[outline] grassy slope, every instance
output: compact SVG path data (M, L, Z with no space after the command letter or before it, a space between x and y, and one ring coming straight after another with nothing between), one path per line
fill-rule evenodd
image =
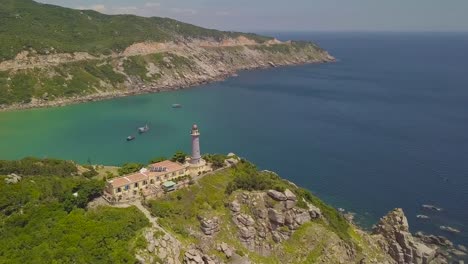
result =
M52 52L51 47L57 52L67 52L84 51L94 54L105 54L111 51L121 51L135 42L175 40L179 37L190 38L207 38L222 39L226 37L235 37L243 35L261 42L270 39L259 35L233 32L226 32L198 27L167 18L161 18L157 17L147 18L130 15L105 15L91 10L83 11L70 9L52 5L40 4L30 0L1 0L0 5L0 53L0 61L13 58L18 53L26 48L31 48L42 54Z
M329 255L333 255L333 243L340 240L354 246L359 252L365 250L366 255L372 253L369 247L336 210L323 203L317 198L309 194L305 195L306 191L296 188L285 181L270 175L265 176L274 180L270 183L265 183L269 180L258 180L258 186L273 187L279 189L286 187L292 190L298 195L303 197L310 196L308 199L323 211L326 219L307 223L295 232L291 239L285 242L269 257L264 257L249 251L239 242L236 228L232 223L230 211L225 206L238 191L236 190L230 195L225 193L227 188L231 188L233 179L243 174L252 176L252 170L241 165L239 169L231 169L203 178L198 184L191 187L171 194L162 200L148 201L153 214L160 217L160 224L173 233L186 245L193 243L197 244L201 241L194 233L199 232L199 226L198 215L210 217L217 216L221 219L221 231L211 241L213 250L211 254L223 257L214 249L218 243L225 242L235 247L237 252L241 254L246 254L257 263L312 263L324 257L324 249L327 249ZM241 208L247 212L249 208ZM372 255L378 256L379 252Z

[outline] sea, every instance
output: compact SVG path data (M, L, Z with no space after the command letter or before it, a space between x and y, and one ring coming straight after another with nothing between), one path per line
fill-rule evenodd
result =
M314 41L338 59L336 63L281 67L264 70L246 71L224 81L177 91L141 95L55 108L17 111L0 113L0 159L18 159L29 156L69 159L82 163L118 165L128 162L148 162L152 157L169 156L179 150L190 152L190 128L195 122L201 130L201 148L204 153L234 153L253 162L261 169L268 169L308 189L332 205L356 213L355 220L364 228L369 229L386 213L396 207L403 208L408 218L412 232L421 231L447 237L456 243L468 246L468 33L398 33L358 32L270 33L282 40L290 39ZM441 224L462 230L460 234L453 234L440 230ZM151 131L139 136L136 128L150 124ZM443 208L440 212L424 209L423 203ZM128 135L135 135L137 140L126 142ZM418 219L419 214L428 215L430 219ZM172 104L181 104L183 108L172 108Z

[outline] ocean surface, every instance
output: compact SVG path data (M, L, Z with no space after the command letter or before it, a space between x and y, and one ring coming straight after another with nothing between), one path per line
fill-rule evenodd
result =
M189 129L194 122L200 126L202 152L219 153L235 152L257 164L260 168L272 170L312 191L331 204L355 212L357 221L368 229L382 216L395 207L403 207L409 219L411 230L445 235L458 243L468 244L468 34L414 33L287 33L275 35L282 39L314 40L338 59L335 64L309 65L244 72L226 81L180 91L136 96L57 108L0 113L0 159L16 159L28 156L51 157L103 164L116 165L131 161L145 162L154 157L164 155L169 156L177 150L190 151ZM147 122L151 125L151 131L132 142L125 142L126 138ZM462 230L461 234L453 235L440 230L439 225L448 225ZM443 212L433 212L422 209L421 204L432 204L443 208ZM415 217L419 214L430 215L430 220L420 220ZM175 103L183 104L183 109L174 109L170 106Z

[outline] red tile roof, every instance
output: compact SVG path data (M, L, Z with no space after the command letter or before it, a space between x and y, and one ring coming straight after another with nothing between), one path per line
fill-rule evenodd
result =
M161 162L155 163L150 165L149 168L154 167L159 167L166 168L166 171L156 172L152 172L149 170L143 173L138 172L121 177L109 180L108 183L112 185L113 188L117 188L125 186L131 184L143 181L143 180L147 180L151 177L155 177L182 170L186 168L178 163L167 160Z

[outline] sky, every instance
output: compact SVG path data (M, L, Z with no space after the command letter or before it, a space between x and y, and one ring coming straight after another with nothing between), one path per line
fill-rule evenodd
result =
M134 14L144 16L153 16L168 17L205 27L226 30L234 30L255 32L262 31L424 31L468 31L468 0L234 0L91 0L37 0L40 2L81 9L91 9L108 14Z

